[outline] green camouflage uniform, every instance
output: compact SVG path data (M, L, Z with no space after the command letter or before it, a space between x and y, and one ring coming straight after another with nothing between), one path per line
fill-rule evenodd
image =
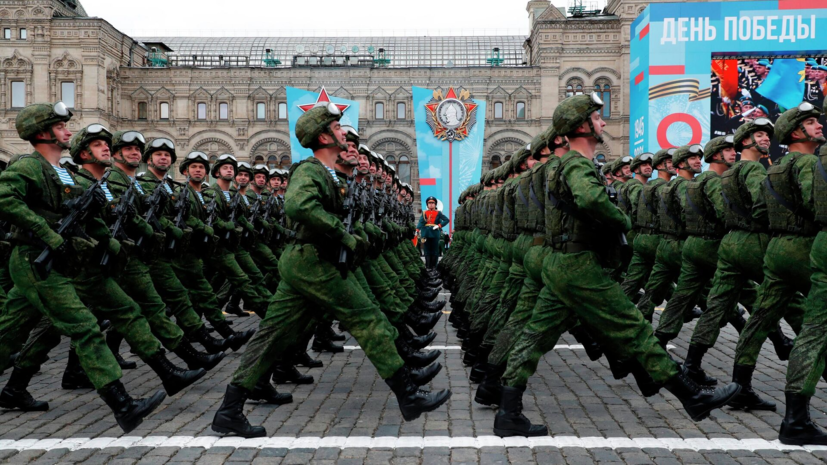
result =
M345 192L344 185L337 185L333 177L317 159L310 158L292 167L290 187L285 196L285 212L296 225L297 237L286 248L279 262L279 268L282 279L256 334L250 342L233 377L233 384L249 389L253 388L258 380L269 368L272 361L293 345L318 320L327 314L345 324L376 368L382 378L389 378L405 364L396 351L394 342L399 334L378 308L364 293L352 272L345 279L333 263L337 260L340 243L352 251L364 250L362 241L347 233L340 218Z

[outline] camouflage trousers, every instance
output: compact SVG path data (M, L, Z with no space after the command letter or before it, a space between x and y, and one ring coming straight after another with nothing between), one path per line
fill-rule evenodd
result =
M787 235L774 237L769 241L763 263L764 279L760 286L759 297L754 310L739 338L735 354L735 364L752 366L756 365L760 349L770 333L775 330L782 317L786 320L797 334L801 327L804 314L802 307L790 304L796 301L797 293L808 295L811 283L810 252L815 238Z
M467 304L474 290L479 279L487 269L487 261L484 253L486 240L488 236L480 233L474 238L474 242L469 249L469 259L464 261L463 265L467 267L467 272L462 275L463 279L456 299L463 304Z
M266 303L273 294L266 288L264 275L256 265L249 251L243 247L239 247L237 251L233 253L234 258L244 275L250 280L252 290ZM218 301L223 306L229 299L230 295L236 291L228 277L222 284L221 279L224 277L222 273L217 273L212 282L218 290L216 293ZM253 306L249 308L255 310L264 307ZM245 304L247 303L247 299L245 299Z
M523 264L526 276L521 286L516 305L503 327L497 335L492 350L489 355L488 362L495 365L503 365L507 362L515 344L519 339L526 325L531 319L535 307L543 308L544 305L552 305L554 301L552 296L545 294L540 298L541 291L544 287L542 280L542 273L543 263L547 255L553 252L552 248L541 245L534 245L527 251L523 260Z
M397 330L393 327L381 311L365 294L351 272L344 280L338 269L331 263L320 258L316 246L308 244L291 244L285 249L279 264L282 280L254 337L250 340L233 377L233 384L249 389L253 388L258 380L269 368L273 359L279 359L285 350L296 344L303 334L325 314L345 324L348 330L358 342L383 379L391 377L404 363L397 353L394 342L398 336Z
M383 277L387 279L392 291L399 300L404 308L408 308L414 301L415 297L406 290L401 284L401 279L390 266L385 256L388 252L384 252L371 262L376 266Z
M187 252L176 258L171 262L172 270L186 290L186 293L195 311L199 315L203 315L208 321L213 322L224 321L225 318L217 299L214 290L204 274L204 268L202 260L192 253Z
M225 280L233 291L239 292L246 308L254 311L263 312L267 305L268 299L259 293L256 286L251 279L246 275L239 262L236 258L235 254L223 248L218 248L209 259L209 266L213 272L213 276L210 282L213 286L214 292L218 293ZM222 301L217 295L220 309L227 300ZM259 278L263 279L263 275Z
M618 267L611 272L612 278L619 283L623 283L625 279L625 276L633 258L634 254L634 243L637 235L636 231L632 230L627 233L626 236L627 243L633 252L623 259Z
M98 325L98 320L80 299L71 279L54 270L44 279L35 272L31 263L42 250L27 246L18 246L13 250L9 263L9 274L15 286L9 291L7 301L0 313L0 366L4 371L8 366L11 354L19 351L23 346L29 334L43 317L47 318L59 333L69 337L76 346L80 363L95 388L100 389L122 377L121 369L107 345Z
M530 234L521 234L511 245L511 264L497 305L489 320L482 345L487 350L493 348L501 331L508 321L517 304L526 276L524 265L524 259L534 242L534 237Z
M467 302L468 308L472 309L472 312L476 312L478 304L487 291L499 266L501 251L499 245L499 240L490 235L485 238L484 246L483 258L481 262L482 270L478 275L476 282Z
M8 264L10 257L10 249L9 253L0 257L0 309L5 303L8 293L14 285L10 273Z
M551 253L544 259L542 276L544 285L539 297L549 299L540 310L536 308L509 357L508 366L503 379L509 387L525 386L528 378L535 371L539 359L554 346L562 333L574 327L579 320L587 328L604 350L621 360L635 359L643 366L655 382L664 383L678 373L678 366L657 342L650 325L624 294L620 287L602 267L599 258L591 251L576 253Z
M176 349L184 333L166 315L162 306L159 314L155 311L157 304L148 307L146 315L140 305L114 280L97 267L87 267L78 277L72 280L78 295L83 303L92 310L97 318L110 321L113 329L123 336L133 352L145 362L162 350L160 341L156 334L162 335L170 350ZM38 332L32 332L24 348L20 353L16 365L25 368L37 368L48 360L48 354L59 345L62 332L59 326L53 325ZM142 270L134 264L138 261L131 261L124 273L130 273L133 269L137 269L137 275L142 275ZM140 288L141 284L137 283L129 288ZM73 346L79 347L78 343L73 340ZM144 288L142 292L150 293ZM146 282L143 278L137 281Z
M170 309L179 327L183 330L184 334L189 335L203 327L203 323L199 315L195 310L190 300L188 290L176 274L171 260L167 258L159 258L150 265L150 275L155 288L165 303Z
M801 329L796 338L787 369L787 381L785 392L800 394L812 397L815 392L816 385L823 374L825 367L825 354L827 354L827 284L827 232L822 231L817 234L810 253L811 284L806 303L805 312Z
M628 265L625 278L622 283L622 288L625 294L631 299L644 287L648 280L651 272L655 264L658 246L661 240L661 236L654 234L646 234L640 233L634 238L633 255L631 261Z
M366 279L368 287L367 292L374 296L377 304L391 323L395 325L403 323L402 319L407 308L400 300L395 293L391 283L386 277L377 263L377 260L368 260L359 268Z
M682 260L682 248L684 241L666 238L662 238L657 249L656 260L645 288L645 294L637 304L637 307L647 321L652 321L653 314L656 306L661 304L672 290L673 283L679 279Z
M512 261L512 243L502 238L492 240L492 267L490 271L491 278L486 281L487 285L477 302L472 313L471 324L471 333L482 339L487 329L492 314L498 306L503 289L508 277Z
M709 348L713 346L717 340L723 323L738 317L737 306L739 301L754 306L757 296L757 290L753 282L762 282L764 277L762 270L763 259L769 239L767 234L737 230L733 230L724 236L719 245L716 256L717 262L707 302L707 308L697 322L691 340L691 344Z
M660 341L671 340L677 337L684 323L684 315L693 309L698 302L705 288L713 277L717 266L717 256L720 240L710 240L690 235L684 242L682 249L682 261L678 283L661 317L655 334ZM756 296L754 290L750 293L741 293L740 300L750 309L755 302ZM737 306L731 309L733 313L737 310Z
M269 294L273 294L277 288L280 277L278 270L278 259L271 248L258 240L252 248L251 256L256 266L264 276L262 284Z

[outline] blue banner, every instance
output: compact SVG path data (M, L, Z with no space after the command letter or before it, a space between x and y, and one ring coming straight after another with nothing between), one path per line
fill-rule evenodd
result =
M486 105L485 101L470 98L470 94L462 90L458 96L452 88L444 96L442 91L412 87L419 169L421 201L424 209L425 201L428 197L433 196L440 200L445 207L444 214L450 219L449 230L453 232L454 226L453 219L458 203L458 195L468 187L478 182L481 174L483 153Z
M359 102L329 96L323 86L320 93L305 90L291 87L286 87L286 92L288 111L288 119L291 147L291 154L292 162L296 163L309 157L313 156L312 151L301 146L295 134L295 128L298 118L307 110L313 107L316 103L323 102L334 102L343 112L343 116L340 121L342 125L349 125L353 127L358 131Z

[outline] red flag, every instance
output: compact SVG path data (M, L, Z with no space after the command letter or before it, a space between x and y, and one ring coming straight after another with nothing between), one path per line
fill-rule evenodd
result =
M719 78L721 95L727 98L731 101L737 100L739 96L739 92L738 81L739 77L738 68L738 60L734 59L716 59L712 61L712 70Z

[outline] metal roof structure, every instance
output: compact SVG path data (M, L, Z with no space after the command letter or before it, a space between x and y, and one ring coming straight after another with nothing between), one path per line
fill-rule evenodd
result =
M271 52L270 56L280 62L276 67L319 66L375 66L381 52L389 62L380 62L378 66L391 68L442 67L481 67L492 66L492 59L496 60L496 66L514 67L526 65L523 46L526 36L508 35L504 36L434 36L412 37L145 37L135 39L144 43L162 42L172 50L168 55L171 66L237 66L264 67L268 48Z

